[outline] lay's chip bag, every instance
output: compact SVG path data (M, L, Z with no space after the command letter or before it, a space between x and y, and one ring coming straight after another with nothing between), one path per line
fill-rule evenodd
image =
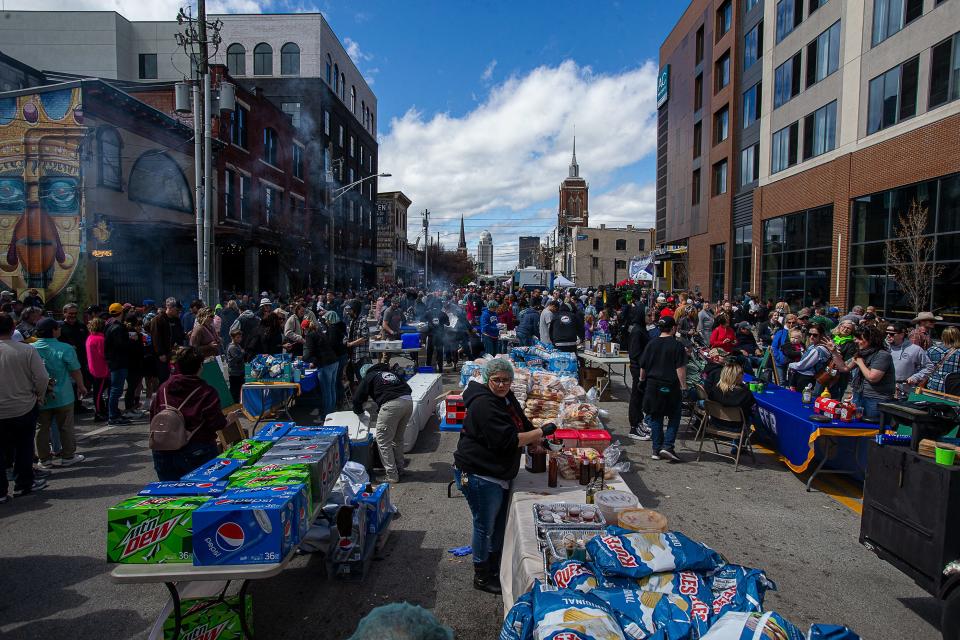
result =
M595 589L591 595L604 601L613 611L625 635L636 640L644 640L659 632L670 640L685 640L697 637L708 628L706 623L696 625L696 632L692 619L690 601L682 596L646 591L627 589Z
M725 613L729 611L740 612L762 612L764 596L767 590L777 590L776 584L768 579L762 570L749 568L738 565L728 564L719 568L709 577L712 595L711 620L715 621Z
M533 614L533 601L532 592L527 592L517 599L505 618L499 636L499 640L532 640L534 623Z
M606 576L618 576L641 578L652 574L687 570L709 572L725 563L719 554L703 544L695 542L678 532L654 533L637 533L611 526L606 533L592 538L587 542L586 548L596 567Z
M727 612L717 620L706 634L702 636L701 640L804 640L805 636L797 627L774 612L761 613Z
M537 640L626 640L624 635L613 613L605 602L589 594L568 590L546 591L537 583L532 590L535 626L533 637Z

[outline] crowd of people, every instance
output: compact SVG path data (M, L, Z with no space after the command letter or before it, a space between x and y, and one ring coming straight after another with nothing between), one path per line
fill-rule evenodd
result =
M704 382L709 391L724 378L724 392L738 397L743 373L766 375L793 389L829 390L834 398L849 394L867 418L875 417L877 402L903 396L917 384L938 391L955 392L960 370L960 329L947 326L935 340L934 328L941 319L926 311L909 322L885 322L873 308L854 307L844 316L836 307L816 306L794 310L785 302L763 301L749 293L739 299L710 303L697 294L612 289L521 290L473 286L428 292L396 287L364 291L309 290L293 297L270 293L230 295L214 307L200 300L117 302L104 306L47 308L34 289L20 297L0 291L0 374L8 383L0 391L0 419L8 477L15 479L15 496L43 488L51 468L82 462L73 432L77 415L92 413L92 420L120 426L151 416L196 384L180 378L159 402L158 392L172 375L183 375L178 360L198 369L187 376L199 380L199 361L223 355L233 399L239 402L245 364L258 355L286 352L318 368L322 416L346 405L347 389L356 390L376 356L369 348L371 338L399 339L404 324L418 324L425 340L426 364L442 371L483 354L506 353L505 332L515 333L519 345L545 344L562 351L575 351L597 337L619 343L629 354L633 385L629 409L630 437L653 441L655 457L673 460L680 401L697 380L686 381L687 360L696 347L710 348ZM155 460L159 475L171 476L184 461ZM740 367L739 376L721 374L725 363ZM403 468L400 454L389 474L393 480ZM369 382L362 392L374 398L376 386ZM211 430L196 441L211 446Z

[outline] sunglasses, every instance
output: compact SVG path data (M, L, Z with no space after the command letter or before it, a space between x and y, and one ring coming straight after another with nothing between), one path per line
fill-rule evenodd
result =
M812 338L816 338L820 336L820 335L821 334L812 332L807 335Z

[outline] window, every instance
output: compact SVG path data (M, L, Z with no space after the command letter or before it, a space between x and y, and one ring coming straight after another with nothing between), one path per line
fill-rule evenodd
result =
M303 163L303 148L295 143L293 149L293 173L294 177L302 180L304 176Z
M723 299L724 295L725 268L725 244L717 244L710 247L711 263L711 299L715 301L719 301Z
M772 147L771 173L776 173L797 164L798 133L799 127L797 121L773 134Z
M158 75L157 66L157 54L139 54L139 79L157 79Z
M727 139L729 132L729 108L725 106L714 115L714 119L713 144L715 145Z
M122 175L121 152L122 142L118 131L111 127L100 127L97 132L100 162L99 184L105 187L119 191L122 190Z
M833 101L806 117L804 123L804 160L815 157L832 150L836 147L836 130L837 102Z
M281 103L281 110L286 114L290 116L293 126L299 129L301 121L301 103L297 102L298 103Z
M716 40L719 41L730 29L732 25L732 4L731 0L726 0L717 11L716 18Z
M726 159L725 159L713 165L712 172L712 195L716 196L724 194L727 192L727 182L728 164Z
M929 100L929 108L934 108L960 98L960 32L933 47L931 66L931 82Z
M130 173L127 189L129 200L153 205L164 208L188 213L193 211L193 191L188 183L180 165L166 153L148 150L137 158ZM41 202L47 202L57 194L48 195L44 192L46 185L41 181L40 186L41 190L40 197Z
M803 0L779 0L776 9L776 42L779 43L797 27L803 21Z
M592 248L595 252L599 250L599 239L595 238L593 239L592 240Z
M234 219L237 215L237 211L234 200L234 188L235 172L227 168L224 172L224 190L223 194L224 206L224 213L226 218Z
M254 50L254 75L272 75L273 70L272 65L272 57L273 51L271 46L266 43L259 43Z
M339 125L338 128L339 133L338 138L338 142L341 149L344 145L344 129L342 125Z
M327 84L330 85L332 84L332 59L329 53L326 56L325 75Z
M831 279L833 224L833 206L826 206L763 221L763 239L761 269L761 298L783 299L793 308L808 306L815 301L824 302L829 300Z
M691 191L691 205L696 207L700 202L701 180L701 173L700 169L695 169L692 174Z
M616 239L615 244L615 250L618 251L625 251L626 249L626 240L624 239Z
M701 25L696 33L695 52L695 65L699 64L703 61L704 55L704 25Z
M752 253L752 224L734 228L734 246L732 260L732 278L731 285L733 289L732 294L734 298L739 298L751 289Z
M246 75L245 64L245 56L246 52L244 46L238 43L232 43L227 49L227 53L226 57L228 72L231 76L242 76Z
M729 84L730 80L730 55L728 50L717 61L715 67L715 93L718 92Z
M283 196L281 191L274 187L263 184L263 201L264 221L268 224L283 213Z
M762 83L758 82L749 89L743 95L743 102L742 106L743 112L743 128L747 128L759 119L761 115L762 95Z
M354 157L355 155L355 139L353 135L349 136L349 153L350 157Z
M807 46L807 57L806 86L808 87L820 81L837 70L839 63L840 33L840 21L838 21L822 33L812 42Z
M874 0L874 7L872 31L872 46L875 46L901 30L908 24L922 15L923 0Z
M741 150L740 177L740 185L743 186L758 180L759 176L759 164L758 160L759 152L759 143Z
M595 256L593 256L591 260L591 265L594 269L599 267L599 258Z
M289 41L281 47L281 75L290 76L296 76L300 74L300 49L298 45Z
M915 115L916 110L919 58L913 58L877 77L870 81L868 109L867 135L886 128Z
M638 251L640 252L644 252L645 250L645 239L641 238L638 241Z
M809 0L808 13L808 17L821 7L826 4L828 0Z
M774 84L774 108L778 108L798 94L800 90L801 53L799 52L789 60L780 65L775 71Z
M340 77L339 66L335 62L334 67L334 93L339 95L340 91Z
M279 142L277 132L273 129L269 127L265 127L263 131L263 153L262 157L265 162L274 166L278 166L278 152Z
M345 101L345 76L343 72L341 72L340 77L340 99Z
M696 75L694 90L694 111L698 111L702 108L703 98L703 73Z
M693 157L696 158L700 157L702 150L702 122L698 121L694 126L693 139Z
M239 180L239 220L242 222L248 222L250 213L249 209L250 197L250 177L245 175L241 174Z
M324 111L323 116L323 124L324 134L328 136L330 135L330 115L328 111Z
M350 108L352 113L356 114L356 90L354 85L351 85L350 98Z
M237 104L235 110L232 115L231 122L231 143L244 149L248 149L247 127L248 111L245 107Z
M761 21L748 32L744 38L744 62L743 67L745 71L750 68L762 57L763 47L763 22Z
M615 270L624 270L627 268L626 265L626 261L624 260L615 260L615 265L614 263Z
M759 1L760 0L745 0L744 3L744 13L746 13L750 11Z
M294 223L294 227L300 235L303 235L303 226L305 222L305 203L303 199L291 195L291 215Z

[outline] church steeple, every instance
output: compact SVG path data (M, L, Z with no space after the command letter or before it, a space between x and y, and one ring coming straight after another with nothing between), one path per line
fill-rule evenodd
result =
M467 253L467 246L465 238L464 219L462 214L461 216L460 229L458 246L457 247L457 251L461 253Z
M573 178L575 177L579 177L579 166L577 162L576 153L576 139L574 134L573 141L573 150L572 159L571 163L569 167L569 177Z

